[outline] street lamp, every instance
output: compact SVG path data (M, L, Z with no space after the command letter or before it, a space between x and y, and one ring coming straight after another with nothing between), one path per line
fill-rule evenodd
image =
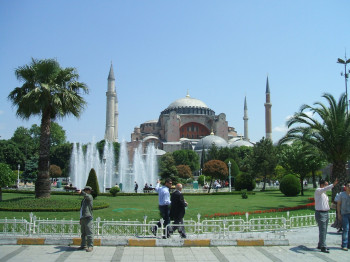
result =
M105 194L106 186L106 159L104 156L103 160L104 166L104 172L103 187L103 191Z
M20 182L19 178L20 166L20 164L18 164L18 165L18 173L17 186L17 190L19 187L19 180Z
M228 164L229 170L229 192L231 192L231 163L229 160Z
M348 113L348 107L349 103L347 91L347 80L349 76L350 70L347 71L347 64L349 64L350 63L350 59L347 59L346 54L345 52L345 58L344 60L339 58L338 57L337 63L342 64L344 64L344 72L345 73L341 72L341 76L344 76L345 80L346 99L347 115Z

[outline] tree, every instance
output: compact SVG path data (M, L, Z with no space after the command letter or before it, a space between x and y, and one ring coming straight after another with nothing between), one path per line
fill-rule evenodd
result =
M262 192L263 190L264 192L266 183L267 177L272 175L277 164L277 161L276 152L271 140L270 139L266 139L263 137L260 141L255 144L253 148L253 152L251 160L251 164L252 172L256 174L254 176L259 175L263 177L263 185Z
M29 159L33 154L37 153L38 148L34 142L33 138L32 138L30 130L22 126L19 126L15 131L11 139L17 146L21 152L25 155L25 159Z
M16 175L7 164L3 163L0 163L0 201L2 201L2 187L9 186L14 183L16 182L17 177Z
M22 178L24 179L25 183L28 182L36 181L38 172L38 156L35 155L30 158L31 159L26 160L25 165L24 171L22 174Z
M58 62L53 59L37 60L33 58L31 64L18 67L15 71L16 78L24 84L20 87L17 87L9 94L8 98L17 109L16 115L24 119L28 119L33 116L41 116L39 153L38 176L35 186L35 194L37 198L50 197L49 163L50 146L51 122L56 119L71 115L79 118L86 103L80 93L88 93L88 88L84 83L78 82L79 76L74 68L61 68Z
M74 144L66 143L53 147L51 150L50 159L50 163L54 165L56 165L60 167L62 171L62 175L60 176L67 177L68 177L70 165L70 161L73 145Z
M61 126L57 123L53 121L51 123L50 142L50 146L52 147L60 145L66 143L66 136L65 131L62 126ZM37 145L39 145L40 141L40 135L41 133L40 126L33 124L30 129L31 136L32 136Z
M190 167L187 165L180 165L176 166L176 167L178 171L178 175L179 177L184 179L193 178L193 177Z
M283 167L295 175L299 180L300 187L301 191L301 195L304 195L303 181L311 170L309 163L308 155L310 154L306 145L299 141L295 141L291 146L285 147L281 154L281 162Z
M211 160L207 162L206 162L204 166L203 171L204 175L212 177L208 191L209 194L212 185L213 179L219 179L223 180L227 179L228 174L228 170L227 166L223 161L219 160Z
M199 161L199 157L197 153L191 150L177 150L172 153L173 157L174 157L175 163L177 166L180 165L185 165L189 166L192 172L193 172L199 169L200 168Z
M300 140L313 146L323 153L327 161L333 165L331 173L331 180L333 181L338 177L339 182L332 190L332 201L336 194L341 191L341 185L345 184L347 179L346 170L346 163L350 156L350 118L347 112L347 102L346 95L342 94L337 102L331 94L327 93L322 96L328 103L328 107L320 102L314 103L314 106L305 105L301 106L300 111L295 113L287 122L287 126L290 128L287 133L278 143L284 143L293 140ZM301 126L294 126L299 124Z
M159 163L159 173L162 179L171 178L176 184L178 173L175 163L175 161L172 155L173 154L169 152L161 156Z
M21 168L24 167L25 160L25 156L18 147L18 145L11 140L0 140L0 163L5 163L9 165L11 169L16 170L19 163L21 166Z
M49 170L51 179L52 178L56 178L61 177L62 173L62 171L60 167L56 165L50 165L50 169Z
M88 179L86 185L86 186L90 186L92 188L92 192L91 195L92 195L94 199L100 194L99 187L98 179L97 178L96 171L92 168L89 173Z
M215 143L212 143L212 144L207 153L207 160L218 160L219 156L219 150Z
M231 184L232 188L234 186L234 182L237 176L239 175L240 171L238 166L235 160L231 158L229 158L224 161L227 166L229 169L229 175L231 172ZM230 161L231 167L230 169L228 164Z

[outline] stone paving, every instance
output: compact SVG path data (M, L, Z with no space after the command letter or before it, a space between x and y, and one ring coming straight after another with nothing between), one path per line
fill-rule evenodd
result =
M350 261L350 251L347 252L340 249L341 235L336 233L335 229L329 228L329 232L327 236L327 243L330 250L329 254L323 253L316 249L318 237L318 230L316 227L291 230L286 233L286 237L289 241L289 246L249 246L245 247L237 246L220 246L198 247L144 247L122 246L96 246L91 253L86 252L82 250L77 250L77 246L57 245L0 245L0 262L11 261L15 261L24 262L28 261L42 262L57 261L61 262L66 261L123 261L127 262L138 261L225 261L254 261L263 262L268 261L279 262L306 261L310 262L317 261L325 261L329 262L338 261Z

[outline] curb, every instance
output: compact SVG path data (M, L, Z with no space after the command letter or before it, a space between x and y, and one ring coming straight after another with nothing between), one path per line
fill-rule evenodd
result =
M144 239L126 238L116 239L94 238L94 246L123 246L146 247L198 247L221 246L289 246L289 240L285 239L281 240L248 239L250 240L240 239L233 240L229 239L155 239ZM0 245L53 245L76 246L80 246L81 240L80 238L40 238L30 237L20 238L2 237L0 240Z

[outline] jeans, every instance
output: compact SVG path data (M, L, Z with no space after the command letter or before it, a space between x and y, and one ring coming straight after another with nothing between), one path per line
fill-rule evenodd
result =
M328 211L316 211L315 214L315 218L319 228L319 239L318 246L319 248L326 247L326 240L327 230L329 219Z
M342 236L342 247L345 248L349 248L350 246L348 240L349 242L350 234L349 228L350 220L350 213L346 213L348 214L342 214L342 225L343 229Z
M86 241L87 243L87 247L93 247L93 218L91 217L80 218L81 230L81 246L84 247L86 246Z
M160 214L164 221L163 226L165 229L167 225L170 224L170 220L169 213L170 213L169 206L165 205L161 206L160 204L159 206ZM157 223L158 227L158 228L162 226L161 225L160 221ZM168 237L170 232L166 232L168 234L166 234ZM170 229L169 231L171 231ZM165 235L165 232L164 233Z

